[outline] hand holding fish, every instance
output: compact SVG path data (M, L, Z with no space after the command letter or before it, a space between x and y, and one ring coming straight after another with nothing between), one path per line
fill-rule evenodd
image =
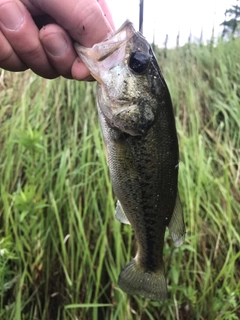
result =
M67 78L74 78L80 80L87 80L91 77L88 69L79 58L76 53L73 46L73 40L78 42L87 47L91 47L97 42L104 40L113 28L113 21L105 0L50 0L0 0L0 41L1 45L0 54L0 68L12 71L23 71L29 68L39 75L46 78L55 78L61 75Z

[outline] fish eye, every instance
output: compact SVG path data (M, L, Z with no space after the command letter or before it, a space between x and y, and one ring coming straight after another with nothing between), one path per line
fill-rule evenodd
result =
M129 61L129 65L130 69L132 69L135 73L140 74L141 74L147 69L149 62L150 59L149 56L141 52L133 52L130 57Z

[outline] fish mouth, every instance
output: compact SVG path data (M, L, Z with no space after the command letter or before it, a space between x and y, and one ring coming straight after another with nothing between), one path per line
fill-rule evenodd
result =
M126 20L124 24L117 30L113 33L106 39L102 42L94 44L92 48L87 48L83 46L76 42L75 41L74 46L76 50L80 57L84 56L94 58L94 60L99 61L99 62L104 60L116 51L119 47L120 46L128 41L133 37L136 32L133 27L133 24L128 20Z
M91 74L99 83L103 83L101 70L109 70L119 63L124 60L125 56L125 49L128 42L136 33L132 23L128 19L118 30L111 35L104 41L96 44L91 48L87 48L75 42L74 46L77 53L88 68Z

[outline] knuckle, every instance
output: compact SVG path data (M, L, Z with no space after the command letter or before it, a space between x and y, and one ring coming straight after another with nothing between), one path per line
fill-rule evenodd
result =
M0 67L7 70L12 71L23 71L27 69L28 68L18 57L13 50L9 49L10 50L5 50L0 52Z
M10 47L8 48L3 47L0 52L0 65L3 65L1 64L8 62L6 61L10 60L14 53L12 49Z
M21 0L21 1L29 11L33 14L37 14L42 13L40 0Z
M41 45L36 45L36 46L25 48L27 49L22 49L21 52L18 52L19 55L24 62L29 65L33 63L34 64L38 61L44 60L45 56L45 53Z
M31 57L31 59L35 59L35 58L39 57L39 48L40 50L39 46L29 46L25 48L23 47L24 48L19 48L19 53L22 57L23 56Z
M82 7L82 4L77 2L73 10L73 16L77 16L79 11L80 13L81 11L81 19L75 19L72 21L71 22L71 31L78 30L76 31L78 35L79 36L83 36L87 34L89 27L93 22L94 24L94 19L96 18L94 4L91 3Z

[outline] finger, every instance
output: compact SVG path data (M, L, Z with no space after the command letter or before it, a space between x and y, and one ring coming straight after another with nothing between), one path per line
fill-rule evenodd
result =
M108 21L113 31L114 29L115 31L115 26L113 20L112 15L106 1L104 0L98 0L98 2L104 14L104 15Z
M89 70L79 57L74 61L74 62L71 69L72 77L77 80L84 80L89 81L87 80L91 79L90 71Z
M90 75L89 74L89 70L81 60L79 57L78 59L76 59L72 67L72 74L73 78L80 80L91 81L95 81L95 79ZM112 30L115 30L115 28L111 13L109 8L105 0L98 0L98 2L103 12L104 16L107 20L110 25L111 29L113 29L109 31L112 32ZM106 38L107 34L105 37Z
M110 16L110 12L104 0L100 0L100 5L97 1L91 0L62 0L59 4L59 0L31 0L35 5L55 19L58 24L69 33L72 38L79 43L87 47L92 47L95 43L103 41L112 31L111 25L108 21L106 16ZM72 75L74 79L83 80L89 77L90 72L78 56L72 64ZM104 13L101 6L107 11L106 15Z
M31 15L35 16L36 14L37 16L40 15L44 14L45 12L42 11L41 8L39 8L35 5L34 0L21 0L21 1L25 6L31 14Z
M72 41L66 31L65 31L59 26L55 24L49 24L42 28L39 34L40 40L45 50L49 60L51 64L58 73L63 76L67 78L72 78L71 71L72 65L77 57L77 55L72 45Z
M73 39L85 46L90 47L94 44L101 41L105 39L108 34L112 32L112 28L106 17L103 12L98 2L93 0L62 0L60 3L59 0L32 0L33 3L54 18L58 24L62 26L70 35Z
M41 76L48 78L53 78L58 76L57 72L53 68L50 64L43 48L39 39L39 31L24 5L20 1L8 0L2 0L0 4L0 29L2 33L5 37L13 49L15 53L19 58L26 66L30 68L36 73Z
M23 71L29 68L18 58L11 46L3 34L0 31L0 41L1 45L0 56L0 64L1 68L11 71Z

